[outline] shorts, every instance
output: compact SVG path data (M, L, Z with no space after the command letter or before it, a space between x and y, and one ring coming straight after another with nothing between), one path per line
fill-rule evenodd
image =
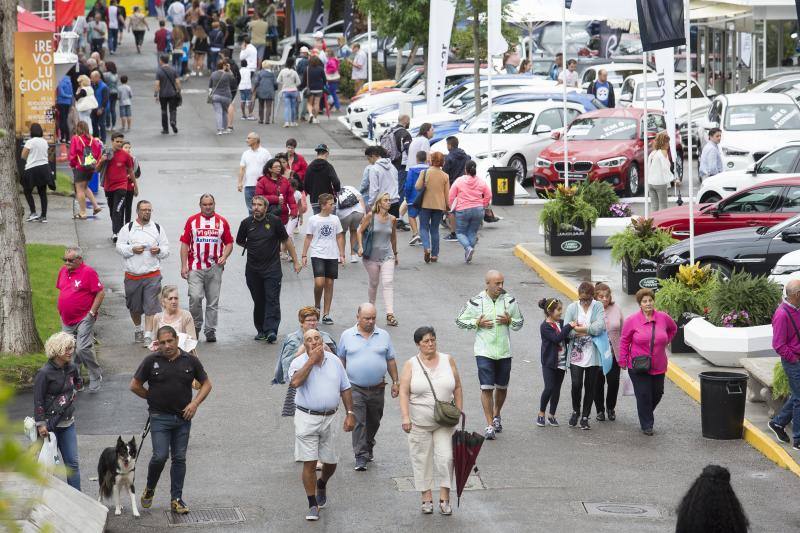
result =
M83 182L87 182L91 181L94 171L92 170L73 169L73 181L76 183Z
M315 278L322 277L330 279L338 279L338 259L326 259L314 257L311 257L313 275Z
M131 109L131 105L120 105L119 108L119 116L122 118L130 118L132 115Z
M240 93L240 98L242 102L250 102L252 99L252 90L250 89L243 89L239 91Z
M124 286L126 305L129 311L136 314L155 315L163 310L159 301L159 297L162 277L158 276L135 280L126 278L124 281Z
M418 209L412 205L408 205L407 210L408 217L413 218L417 218L419 215L419 209Z
M349 231L353 231L357 230L364 216L364 214L358 211L354 211L346 216L340 219L341 224L345 232Z
M478 369L478 375L481 390L507 389L510 380L511 364L512 360L510 357L501 359L492 359L482 356L476 356L476 361Z
M301 462L312 461L319 461L325 464L337 464L339 460L335 444L336 430L336 415L326 416L312 415L296 409L294 414L295 436L295 461Z
M323 92L323 90L309 90L309 94L313 96L320 96Z

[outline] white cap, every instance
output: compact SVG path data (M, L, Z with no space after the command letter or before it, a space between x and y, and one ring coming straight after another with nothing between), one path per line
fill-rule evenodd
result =
M324 36L322 31L318 31L313 34L314 39L315 38L322 39L323 37Z
M300 53L309 53L309 51L308 47L304 46L302 46L300 50Z

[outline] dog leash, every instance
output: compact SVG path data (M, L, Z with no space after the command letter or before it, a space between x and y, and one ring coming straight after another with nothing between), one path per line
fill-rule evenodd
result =
M135 460L136 462L138 459L138 457L142 449L144 441L146 437L150 430L150 426L151 420L149 413L141 436L139 447L137 449Z

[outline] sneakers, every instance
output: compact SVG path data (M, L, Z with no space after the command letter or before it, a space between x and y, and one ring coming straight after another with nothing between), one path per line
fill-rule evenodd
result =
M493 426L487 426L485 430L485 432L484 436L486 440L495 440L496 438L496 434L495 430Z
M91 380L88 388L88 392L93 394L99 392L101 388L101 384L103 379L100 375L97 380L92 381Z
M421 510L422 514L433 514L433 510L434 510L432 501L426 501L421 503Z
M277 340L277 334L274 332L268 332L265 337L266 342L272 344L276 342Z
M452 509L450 504L448 500L440 500L439 504L440 514L444 516L448 516L452 515Z
M31 213L27 219L26 219L28 222L35 221L39 219L39 215L36 213Z
M470 263L473 257L474 253L474 248L470 247L465 251L465 261L466 263Z
M149 335L144 335L143 347L148 349L152 345L153 341L152 337Z
M591 429L588 418L584 417L580 419L580 429L583 430L589 430Z
M321 320L323 324L328 325L333 325L334 323L333 319L328 315L324 315Z
M793 446L792 444L792 449L800 451L800 439L796 440L795 439Z
M601 411L600 413L599 411L596 417L596 420L602 422L606 420L606 418L605 413Z
M205 336L206 342L213 343L217 342L217 338L216 337L215 332L209 332L205 334Z
M262 342L267 340L267 335L264 333L260 332L255 336L254 336L253 340Z
M317 506L313 506L308 509L308 510L304 518L308 521L318 521L320 516L319 513L319 507Z
M320 509L324 508L327 502L326 492L326 488L320 488L318 484L316 488L316 493L317 507Z
M137 344L143 344L145 341L144 333L143 330L139 330L134 332L134 342Z
M354 471L361 472L363 472L367 470L367 462L366 458L364 458L358 457L360 458L356 458L356 462L354 467Z
M653 436L654 434L654 432L652 428L642 429L642 433L647 436Z
M780 426L771 420L768 424L769 427L776 436L779 441L786 443L790 443L790 439L784 427ZM797 446L797 441L794 445Z
M444 241L453 242L457 242L457 238L455 233L453 232L451 232L443 238Z
M47 223L48 221L46 217L45 216L41 216L40 218L39 216L38 222L43 223Z
M611 409L608 409L607 416L609 421L615 421L616 419L615 410Z
M492 425L496 433L501 433L503 430L502 421L500 416L497 416L493 418Z
M547 417L547 421L551 427L559 427L559 424L557 420L554 416L551 415Z
M577 425L579 416L577 412L573 412L570 418L568 423L570 427L574 427Z
M288 122L284 122L283 126L284 128L288 128L290 125L290 123Z
M397 224L397 229L399 229L402 231L410 231L411 229L409 225L403 221L398 219Z
M351 254L350 258L350 262L353 263L357 263L359 260L359 258L357 254Z
M181 514L185 514L189 513L189 508L182 499L175 499L171 501L170 505L172 513Z
M142 494L140 501L142 507L146 509L151 507L154 495L155 489L145 488Z
M543 416L537 416L536 421L536 425L539 427L545 427L545 417Z
M411 246L415 246L421 244L421 238L418 234L414 234L416 235L413 235L408 244Z

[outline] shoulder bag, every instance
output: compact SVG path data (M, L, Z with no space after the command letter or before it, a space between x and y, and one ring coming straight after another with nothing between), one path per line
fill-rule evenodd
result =
M174 79L169 76L169 72L162 67L162 70L172 86L175 92L176 107L180 107L182 104L182 96L180 90L177 89ZM177 77L177 72L176 75Z
M421 189L417 193L417 195L412 203L412 206L417 209L422 209L423 200L426 191L427 183L427 170L428 169L424 170L422 175L423 181L423 185Z
M644 374L649 372L652 366L652 359L654 348L655 330L656 326L654 319L652 325L652 331L650 343L650 355L641 355L633 357L631 361L630 371L635 373Z
M207 97L207 104L213 104L213 96L215 93L220 84L226 76L223 74L213 88L209 93Z
M370 224L364 232L362 236L362 246L363 250L362 252L363 256L368 257L371 255L372 247L373 243L374 227L375 214L373 213L371 216Z
M417 355L417 360L428 382L434 397L434 421L441 426L450 427L457 425L460 420L462 413L460 409L455 405L454 401L449 402L439 401L437 397L431 381L425 367Z

